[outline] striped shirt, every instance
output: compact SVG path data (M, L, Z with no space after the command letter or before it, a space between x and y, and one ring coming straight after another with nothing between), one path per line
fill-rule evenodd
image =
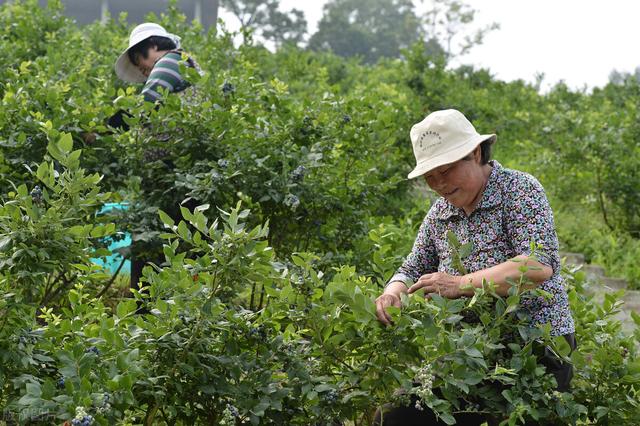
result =
M170 51L157 61L152 70L146 82L142 91L145 101L154 102L162 100L162 96L161 92L165 90L171 93L177 93L182 91L189 87L190 83L186 81L180 73L180 64L181 62L188 66L193 67L199 70L197 64L191 59L184 62L180 51Z

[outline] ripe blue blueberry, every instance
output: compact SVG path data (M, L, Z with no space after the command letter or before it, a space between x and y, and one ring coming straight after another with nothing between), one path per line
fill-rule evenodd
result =
M287 194L284 200L284 204L289 207L293 210L296 210L298 206L299 208L300 202L300 201L298 197L292 194Z
M94 346L91 346L85 350L85 353L89 353L92 352L96 354L96 355L100 355L100 352L98 348Z
M32 198L32 201L36 204L40 204L42 201L42 190L39 185L36 185L32 190L30 194Z
M238 409L234 406L230 404L227 404L227 408L230 413L235 417L239 417L240 415Z
M338 399L338 394L334 389L327 391L324 397L325 401L332 404L333 403L335 403Z
M293 181L298 182L296 181L301 181L304 177L305 176L306 168L302 165L300 165L295 168L291 174L291 177Z
M235 93L236 89L234 85L228 82L224 82L223 86L222 87L222 91L224 96L228 96L234 93Z

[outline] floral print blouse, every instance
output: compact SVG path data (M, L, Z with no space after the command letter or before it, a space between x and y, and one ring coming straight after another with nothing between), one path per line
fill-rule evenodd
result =
M420 228L412 250L390 281L401 281L407 284L417 281L420 276L438 271L454 275L460 275L452 265L452 256L446 235L448 231L454 232L461 244L472 242L472 252L461 261L469 272L485 269L520 255L530 255L533 241L537 246L535 254L538 261L551 267L553 271L551 278L541 284L540 288L551 294L551 298L538 297L523 299L520 305L529 311L533 326L550 323L552 335L566 335L575 331L563 279L560 275L560 262L557 237L552 212L543 188L532 175L504 168L493 159L490 164L493 168L481 199L476 209L468 216L443 198L439 198L431 207Z

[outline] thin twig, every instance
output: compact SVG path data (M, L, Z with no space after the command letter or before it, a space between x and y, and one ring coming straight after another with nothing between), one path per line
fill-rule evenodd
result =
M106 292L111 286L112 285L119 274L126 260L125 256L122 260L116 271L110 280L105 286L97 295L96 297L98 298L105 294Z

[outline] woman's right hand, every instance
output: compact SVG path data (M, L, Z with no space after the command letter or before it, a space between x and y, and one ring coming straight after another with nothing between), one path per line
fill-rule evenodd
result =
M385 309L391 306L401 308L401 301L399 296L395 294L391 293L384 293L378 297L375 302L376 304L376 313L377 319L381 322L386 325L392 325L392 320L391 315Z

